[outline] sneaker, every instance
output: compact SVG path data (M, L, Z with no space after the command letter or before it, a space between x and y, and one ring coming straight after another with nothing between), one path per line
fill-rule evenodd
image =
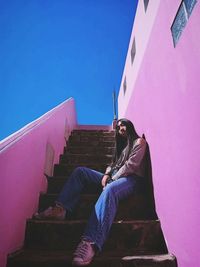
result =
M60 220L64 220L66 215L66 210L61 206L57 206L57 205L53 207L51 207L51 206L42 212L38 213L35 213L33 216L34 219L43 220L47 219Z
M78 266L85 266L90 264L95 254L94 243L84 240L82 240L79 244L76 250L73 255L74 255L74 257L72 263L73 265Z

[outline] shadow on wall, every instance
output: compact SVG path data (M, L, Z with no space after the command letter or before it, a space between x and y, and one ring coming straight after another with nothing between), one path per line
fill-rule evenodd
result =
M156 211L155 201L154 194L154 190L152 178L152 168L150 152L149 146L147 141L146 156L146 165L145 176L144 193L146 197L149 204L149 208L148 213L149 218L159 219L158 218ZM146 138L144 134L142 136L146 141Z

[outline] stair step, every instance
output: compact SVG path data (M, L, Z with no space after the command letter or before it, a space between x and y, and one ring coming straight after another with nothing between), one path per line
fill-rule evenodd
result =
M150 210L149 203L144 197L142 194L136 194L120 202L119 205L116 216L117 221L118 220L126 218L126 220L133 219L156 219L156 215ZM70 213L70 219L88 219L94 206L96 201L98 198L99 194L83 194L76 208L75 209L71 215ZM50 206L52 206L57 198L58 194L41 194L40 196L39 207L39 211L43 211L44 210Z
M109 147L114 147L114 142L112 141L91 141L91 140L79 142L71 140L69 142L68 140L68 145L69 149L71 147L84 147L82 148L87 147L85 148L89 147L93 147L95 148L100 147L104 148Z
M67 153L65 154L60 156L60 163L69 164L89 164L93 163L104 164L108 165L111 163L112 159L112 155L106 155L102 154L98 155L88 154L73 154Z
M124 221L115 221L111 228L109 237L104 246L105 250L109 251L113 250L118 251L126 251L127 255L144 254L159 254L166 253L167 251L160 225L159 220L143 221ZM53 250L66 249L74 249L77 245L84 231L87 222L83 220L79 221L42 221L29 219L27 222L25 244L26 248L36 249L49 249Z
M118 254L112 252L108 253L103 252L96 256L93 261L89 266L94 267L139 267L177 267L176 259L173 255L169 254L154 255L130 256L128 258L126 253L116 253ZM72 262L72 251L65 252L66 250L55 251L27 250L23 250L9 256L8 261L7 267L72 267L71 260Z
M93 141L110 142L114 142L114 136L110 136L102 134L100 135L84 135L78 134L80 135L76 134L77 135L72 134L69 138L69 142L89 142Z
M80 146L76 146L66 145L68 146L64 148L64 153L69 152L69 153L78 154L83 154L92 153L93 155L104 154L108 154L112 155L114 151L114 147L110 147L94 146L89 146L91 145L86 146L78 147Z
M73 136L76 135L81 136L79 135L84 136L91 136L89 137L96 136L103 136L114 137L115 135L115 131L98 130L97 130L73 130L72 134Z
M77 164L76 163L74 164L70 163L72 164L55 164L54 167L54 171L53 176L67 176L77 167L88 167L88 168L96 170L100 172L104 173L107 166L107 164L87 164L83 163Z
M65 183L68 177L69 176L52 176L54 177L49 177L47 178L48 182L48 184L47 193L51 194L52 193L58 193L62 190L63 186Z
M95 153L95 151L102 152L104 155L107 151L109 153L107 154L112 154L115 143L114 140L115 133L113 130L112 132L106 131L93 131L95 130L78 131L74 130L76 131L73 131L67 143L67 149L66 147L64 151L68 151L78 153L80 150L82 154L84 153L91 152Z
M142 219L158 219L154 209L145 192L138 188L138 192L129 199L131 200L125 200L121 202L117 213L121 217L123 213L123 218L127 218ZM48 187L47 194L41 194L39 204L39 210L43 210L53 204L57 197L57 196L61 191L68 178L67 176L57 176L53 177L48 177ZM81 199L77 208L81 206L81 210L77 213L78 219L81 214L85 214L85 218L88 218L89 210L92 207L89 205L86 211L86 206L84 209L84 199ZM95 189L91 186L86 188L83 194L99 194L103 191L100 187Z

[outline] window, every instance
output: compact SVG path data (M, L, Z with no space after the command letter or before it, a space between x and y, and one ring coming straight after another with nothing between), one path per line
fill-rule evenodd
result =
M134 39L132 44L131 53L131 63L133 64L134 59L135 57L136 51L135 38Z
M179 39L185 27L190 16L195 5L197 1L198 0L183 0L180 5L178 11L176 15L173 23L171 27L171 31L173 39L174 47L176 46Z
M123 84L123 88L124 94L125 95L127 88L126 76L125 76Z
M144 0L144 4L145 12L146 12L148 6L149 0Z
M185 0L182 2L184 2L188 17L189 18L195 5L197 1L198 0Z

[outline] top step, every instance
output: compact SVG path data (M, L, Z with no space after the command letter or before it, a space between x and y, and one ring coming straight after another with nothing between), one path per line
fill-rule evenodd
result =
M67 147L68 149L72 147L92 147L90 146L97 148L107 147L111 147L113 148L115 144L115 140L114 139L115 133L114 131L94 130L74 130L69 137L68 141L67 142Z

